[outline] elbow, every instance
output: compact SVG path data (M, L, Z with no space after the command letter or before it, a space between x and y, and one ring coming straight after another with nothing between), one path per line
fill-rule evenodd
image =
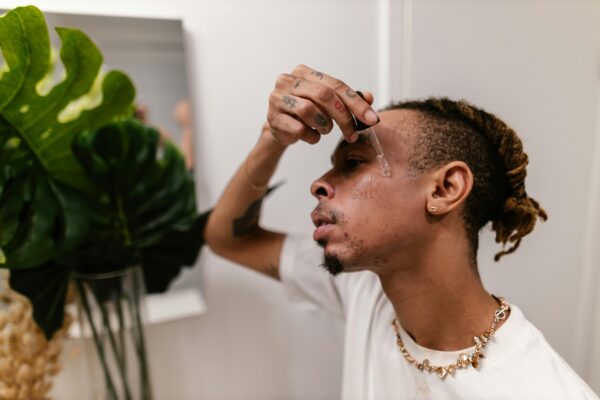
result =
M222 251L223 243L225 243L225 239L223 234L222 229L219 229L219 224L214 217L215 213L213 212L208 219L206 227L204 233L204 237L205 243L215 254L222 255Z
M224 258L234 261L238 259L240 254L250 250L254 248L257 242L262 241L265 231L254 221L246 221L236 225L236 221L232 221L226 218L220 218L218 214L213 212L208 219L204 235L205 243L213 253Z
M239 239L234 237L233 234L232 228L228 229L229 221L224 221L213 213L208 220L204 234L205 243L213 253L222 257L230 259L232 253L238 250L241 244Z

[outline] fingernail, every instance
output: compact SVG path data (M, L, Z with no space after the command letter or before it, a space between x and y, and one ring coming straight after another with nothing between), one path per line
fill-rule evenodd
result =
M349 136L348 136L346 140L350 143L353 143L357 141L359 136L357 133L353 133Z
M371 109L369 109L364 113L364 117L366 121L372 124L375 124L379 122L379 119L376 113Z

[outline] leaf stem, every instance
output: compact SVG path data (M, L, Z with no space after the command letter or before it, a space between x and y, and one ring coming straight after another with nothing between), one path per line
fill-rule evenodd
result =
M135 331L137 335L138 351L141 366L140 373L142 396L143 400L152 400L152 394L151 390L147 356L142 322L140 310L140 301L141 293L140 288L141 282L140 280L141 270L135 270L132 275L133 283L133 313L135 320L134 326L136 327Z
M126 400L131 400L132 398L128 382L126 371L124 370L124 366L121 360L122 355L120 354L118 349L113 331L111 327L106 306L101 300L96 297L102 316L103 323L107 332L108 338L114 355L115 361L121 377L123 390L124 394Z
M82 282L76 278L76 284L84 310L92 331L94 341L100 361L104 374L106 383L109 393L111 399L118 400L116 390L109 371L103 347L93 320L93 318L89 304L87 300L85 289Z
M119 342L121 354L120 362L123 370L127 371L127 357L125 335L126 327L124 321L124 317L122 303L123 297L123 291L122 282L119 280L117 283L117 301L116 306L117 310L117 314L119 325Z

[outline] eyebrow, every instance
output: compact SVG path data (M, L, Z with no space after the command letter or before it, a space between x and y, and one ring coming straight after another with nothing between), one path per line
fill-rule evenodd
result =
M340 152L345 148L353 144L366 144L370 146L368 139L365 135L359 135L358 139L355 143L350 143L348 142L344 139L338 144L330 158L332 165L334 164L334 156L335 154Z

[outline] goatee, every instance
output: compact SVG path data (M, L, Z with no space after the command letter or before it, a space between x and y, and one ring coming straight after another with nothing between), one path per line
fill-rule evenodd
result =
M335 276L339 274L344 271L344 266L342 262L337 256L325 254L324 257L323 263L321 266L327 270L331 275Z

